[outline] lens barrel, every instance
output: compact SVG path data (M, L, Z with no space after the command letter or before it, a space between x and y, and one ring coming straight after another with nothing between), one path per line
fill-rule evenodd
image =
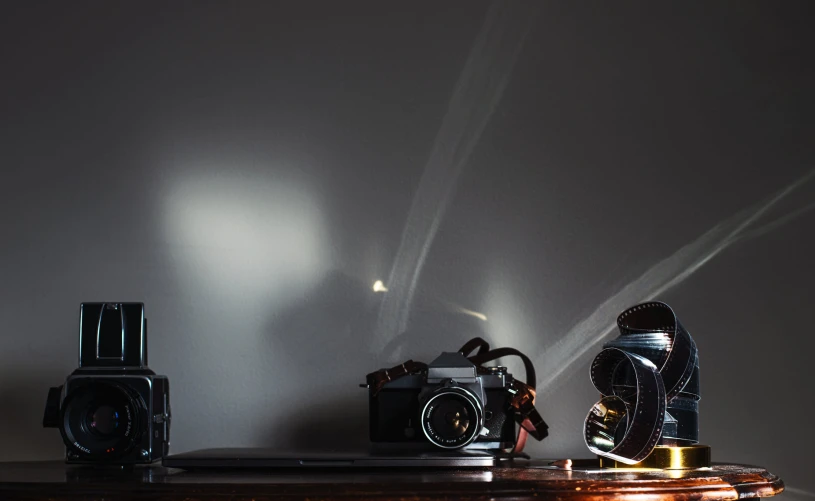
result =
M444 387L438 389L431 394L422 408L421 417L421 425L426 438L435 446L446 449L456 449L464 447L475 440L483 427L484 409L480 400L470 391L461 387Z
M132 449L138 441L144 427L140 421L141 416L147 416L147 408L140 396L125 386L109 381L95 379L73 387L65 399L60 412L61 420L60 432L68 449L79 457L89 460L110 460L122 456Z

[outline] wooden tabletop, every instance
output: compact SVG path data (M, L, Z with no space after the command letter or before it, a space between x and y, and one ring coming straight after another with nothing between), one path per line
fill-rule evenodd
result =
M6 500L162 500L219 500L250 501L304 499L428 500L433 499L550 499L564 501L590 501L612 498L616 501L685 500L719 501L751 497L768 497L781 493L784 484L778 477L759 467L719 464L709 469L690 471L600 471L593 469L566 470L551 467L547 461L530 461L511 467L468 470L341 470L189 471L152 467L92 469L53 462L0 463L0 499Z

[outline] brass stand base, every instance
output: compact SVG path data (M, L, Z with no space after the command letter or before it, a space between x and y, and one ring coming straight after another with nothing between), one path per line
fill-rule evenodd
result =
M646 468L667 469L671 470L676 469L692 469L710 467L711 463L711 450L709 446L703 445L694 445L690 446L657 446L650 455L640 462L632 465L627 464L603 457L599 457L601 467L606 468Z

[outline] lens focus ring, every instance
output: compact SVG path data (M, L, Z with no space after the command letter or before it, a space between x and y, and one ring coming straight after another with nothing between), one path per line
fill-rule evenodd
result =
M428 440L437 447L448 449L457 449L472 443L478 436L483 426L484 411L481 402L472 392L460 387L444 387L433 393L422 408L421 417L422 430Z
M146 414L146 407L140 397L126 387L110 381L93 380L76 386L67 395L61 409L61 425L60 430L66 445L70 451L87 460L109 460L119 457L132 449L138 440L143 428L140 418Z

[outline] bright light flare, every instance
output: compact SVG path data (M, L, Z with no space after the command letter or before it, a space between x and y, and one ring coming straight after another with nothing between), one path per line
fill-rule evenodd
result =
M486 315L482 313L464 308L462 307L458 307L457 310L460 313L474 317L486 322L489 320Z

